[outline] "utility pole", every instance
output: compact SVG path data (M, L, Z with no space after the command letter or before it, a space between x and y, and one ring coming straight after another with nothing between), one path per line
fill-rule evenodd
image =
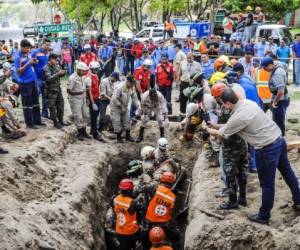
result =
M47 0L47 2L50 14L51 21L51 25L53 22L53 14L51 0Z

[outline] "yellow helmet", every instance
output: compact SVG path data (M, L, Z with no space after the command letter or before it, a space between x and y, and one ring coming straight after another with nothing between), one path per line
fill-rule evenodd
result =
M230 63L229 57L225 55L220 56L217 60L221 60L225 61L225 62L228 66Z
M245 10L248 11L252 11L252 7L251 6L247 6Z
M209 81L210 85L213 86L216 82L221 80L224 79L224 78L226 74L222 72L215 72L211 77Z

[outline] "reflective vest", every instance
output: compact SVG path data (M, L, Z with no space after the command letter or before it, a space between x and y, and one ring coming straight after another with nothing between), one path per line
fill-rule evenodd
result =
M173 22L172 21L170 22L166 21L165 24L165 28L167 31L174 30L175 30L175 26Z
M153 247L149 250L173 250L173 248L169 246L159 246L157 247Z
M136 233L139 229L139 227L137 223L136 212L132 215L127 212L133 200L131 197L124 196L122 195L118 195L114 200L114 211L116 215L116 228L115 230L117 234L124 235L132 235Z
M175 196L171 189L161 185L159 185L152 199L149 204L146 215L146 219L150 221L151 222L155 222L159 223L163 222L167 222L171 220L171 213L174 206L175 200Z
M270 90L268 84L270 77L270 73L266 71L263 69L257 69L256 76L256 81L258 94L263 103L270 103L271 101L272 95Z

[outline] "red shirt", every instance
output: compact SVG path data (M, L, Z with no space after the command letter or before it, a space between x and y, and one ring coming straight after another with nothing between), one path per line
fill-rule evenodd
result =
M194 43L191 39L190 42L188 39L188 44L189 48L193 50L194 48Z
M131 49L131 54L136 58L140 58L142 57L142 53L144 46L142 43L136 43L138 44L134 44Z
M97 61L97 57L94 53L86 54L88 53L83 53L82 55L81 53L80 60L81 61L85 63L86 63L87 66L89 66L89 64L93 61Z
M145 70L142 65L135 70L134 75L135 80L140 81L140 85L143 93L149 89L150 83L150 70Z
M167 64L159 64L156 69L157 80L157 84L162 87L165 86L171 86L172 84L172 82L169 78L168 80L168 75L173 75L175 70L172 64L168 62Z
M91 85L91 90L94 101L95 100L99 99L100 95L99 86L99 79L97 75L92 73L92 72L89 71L86 76L91 77L92 84Z
M149 44L147 50L148 48L149 54L153 54L152 53L156 48L155 44Z

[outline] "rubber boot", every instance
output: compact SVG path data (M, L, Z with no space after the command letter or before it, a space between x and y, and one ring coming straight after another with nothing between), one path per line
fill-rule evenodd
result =
M164 127L160 127L160 138L164 137Z
M130 130L127 130L126 132L126 136L125 137L126 141L132 142L136 142L135 141L133 137L131 137L130 132Z
M55 120L52 122L54 123L54 127L58 129L61 129L63 127L60 122L59 122Z
M79 128L81 129L78 129L78 140L83 141L84 141L83 130L83 128Z
M102 136L103 135L96 133L98 134L94 134L93 137L94 139L99 141L103 143L107 143L106 142Z
M239 205L243 206L247 206L246 191L246 182L239 182L239 199L238 201Z
M83 128L82 131L84 137L88 139L89 139L93 138L87 133L86 128Z
M121 135L122 135L121 131L120 133L117 133L117 143L123 143L123 140Z
M138 143L139 143L144 140L144 132L145 128L144 127L140 127L139 136L137 140L135 141Z
M218 207L221 209L227 210L232 209L236 209L238 208L238 204L237 197L236 193L232 192L231 193L230 191L229 198L228 202L223 203Z

